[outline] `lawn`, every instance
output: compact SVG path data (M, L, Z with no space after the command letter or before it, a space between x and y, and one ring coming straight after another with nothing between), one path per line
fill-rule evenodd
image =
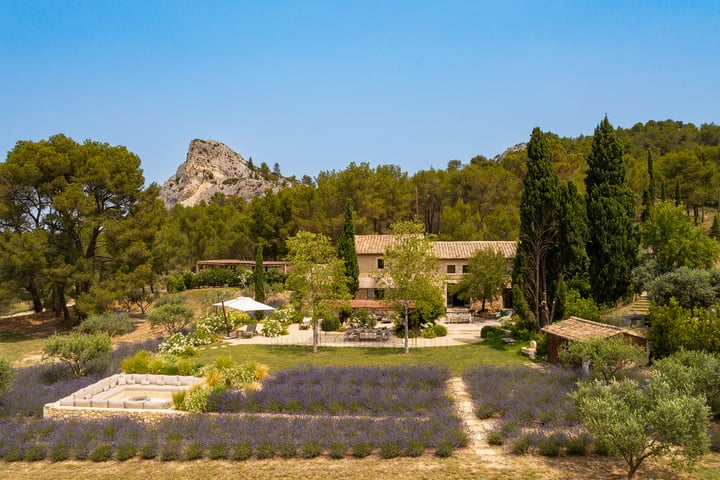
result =
M47 338L35 338L26 334L17 332L0 332L0 358L3 358L13 363L17 362L31 355L42 355L42 351Z
M271 372L286 368L305 365L318 366L356 366L379 365L390 366L428 364L437 364L449 367L453 375L458 376L469 367L480 365L520 365L528 362L528 358L519 353L519 347L506 345L499 339L487 339L481 343L458 346L440 347L411 348L409 354L404 354L402 348L358 347L321 347L316 355L312 353L312 347L284 345L279 346L269 345L249 345L221 346L211 345L200 350L197 359L204 364L222 356L228 356L239 362L252 361L268 366Z

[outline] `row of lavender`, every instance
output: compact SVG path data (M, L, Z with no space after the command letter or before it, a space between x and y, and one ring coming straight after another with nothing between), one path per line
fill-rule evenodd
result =
M463 375L468 391L472 397L476 415L482 419L494 419L495 426L486 437L490 445L508 445L514 453L526 453L532 448L542 455L553 456L560 454L564 450L566 454L583 455L588 453L593 440L581 429L581 420L568 394L575 389L578 377L576 372L559 369L544 371L529 368L525 366L505 367L484 366L468 370Z
M385 458L400 456L417 456L430 449L440 456L447 456L469 442L462 423L456 415L445 388L449 373L447 369L434 366L410 367L306 368L283 371L267 378L260 394L250 394L251 402L239 395L229 399L218 393L215 404L224 406L215 410L247 412L252 409L263 414L245 413L192 415L169 418L150 425L119 417L88 421L56 421L25 417L30 411L20 408L17 390L12 399L3 399L5 412L16 409L0 426L0 457L6 461L85 459L100 461L111 459L124 460L135 457L165 460L188 460L199 458L243 460L250 457L265 458L276 456L287 458L298 456L308 458L324 454L336 459L349 455L361 458L374 452ZM24 381L36 381L43 400L51 401L80 387L90 379L79 382L57 380L48 386L47 370L40 376L35 368L35 376ZM293 413L289 415L271 415L278 412ZM51 391L54 398L46 400Z
M435 416L439 412L450 412L453 408L453 400L448 396L446 383L450 374L448 368L428 365L404 368L394 367L336 367L318 368L308 367L287 369L264 379L261 389L248 391L230 390L212 394L208 400L208 410L218 412L275 413L302 414L392 416L396 417L411 416Z

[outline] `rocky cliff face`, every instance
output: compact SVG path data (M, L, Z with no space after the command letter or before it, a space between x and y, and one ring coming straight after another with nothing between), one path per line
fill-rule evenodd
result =
M278 190L291 182L287 179L252 167L238 154L225 145L217 141L195 139L190 142L186 160L178 169L162 186L160 196L168 209L178 203L184 206L193 206L203 200L207 201L216 193L222 193L228 196L240 196L248 200L263 195L266 189Z

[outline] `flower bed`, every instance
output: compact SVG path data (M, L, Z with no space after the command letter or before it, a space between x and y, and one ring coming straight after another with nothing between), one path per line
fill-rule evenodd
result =
M433 415L439 411L452 411L453 403L446 391L446 383L449 378L449 369L436 366L413 366L409 367L331 367L323 368L311 367L286 369L264 379L261 389L244 392L237 390L214 394L209 401L209 410L221 412L284 413L301 414L411 416Z
M567 394L576 388L577 374L566 370L540 371L523 366L511 367L484 366L465 371L463 376L468 392L472 397L476 415L482 419L494 419L495 427L488 435L488 443L495 445L508 445L516 453L525 453L531 447L537 449L538 453L549 456L558 455L563 448L569 454L585 454L591 439L581 430L578 414Z
M457 448L467 445L468 437L444 388L449 371L436 367L359 368L295 369L279 372L264 384L268 389L258 413L203 414L164 418L149 424L117 417L90 420L16 419L0 423L0 458L6 461L61 460L70 459L100 461L115 459L121 461L136 457L169 461L201 458L243 460L248 458L291 457L311 458L323 454L332 458L361 457L376 453L382 457L417 456L430 449L440 456L448 456ZM296 402L298 409L289 415L288 402ZM277 400L290 395L283 404Z

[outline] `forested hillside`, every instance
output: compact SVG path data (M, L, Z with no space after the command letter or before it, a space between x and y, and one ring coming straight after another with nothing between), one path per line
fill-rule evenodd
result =
M322 171L314 180L306 176L298 185L246 201L217 194L209 202L190 207L177 205L168 211L158 207L156 185L143 189L139 161L123 148L90 142L80 145L60 135L43 142L19 142L0 166L0 218L1 236L0 279L6 298L20 297L37 300L51 298L60 306L65 295L87 302L100 302L120 289L140 288L157 282L163 273L191 268L196 260L218 258L253 259L256 246L262 243L265 259L282 259L287 254L286 239L301 230L323 233L336 242L341 233L346 202L352 203L356 234L390 233L391 223L416 217L424 223L427 232L443 240L517 240L520 226L519 204L527 162L526 150L507 152L494 161L479 155L468 160L449 160L445 169L429 169L410 174L393 165L350 164L342 171ZM650 187L648 165L653 164L655 199L678 197L697 224L705 221L706 208L716 209L720 190L720 126L690 124L669 120L636 125L616 132L624 147L628 183L634 194L638 222ZM547 133L551 162L561 184L571 181L581 196L585 192L584 178L593 137L563 138ZM128 160L110 167L119 158Z

